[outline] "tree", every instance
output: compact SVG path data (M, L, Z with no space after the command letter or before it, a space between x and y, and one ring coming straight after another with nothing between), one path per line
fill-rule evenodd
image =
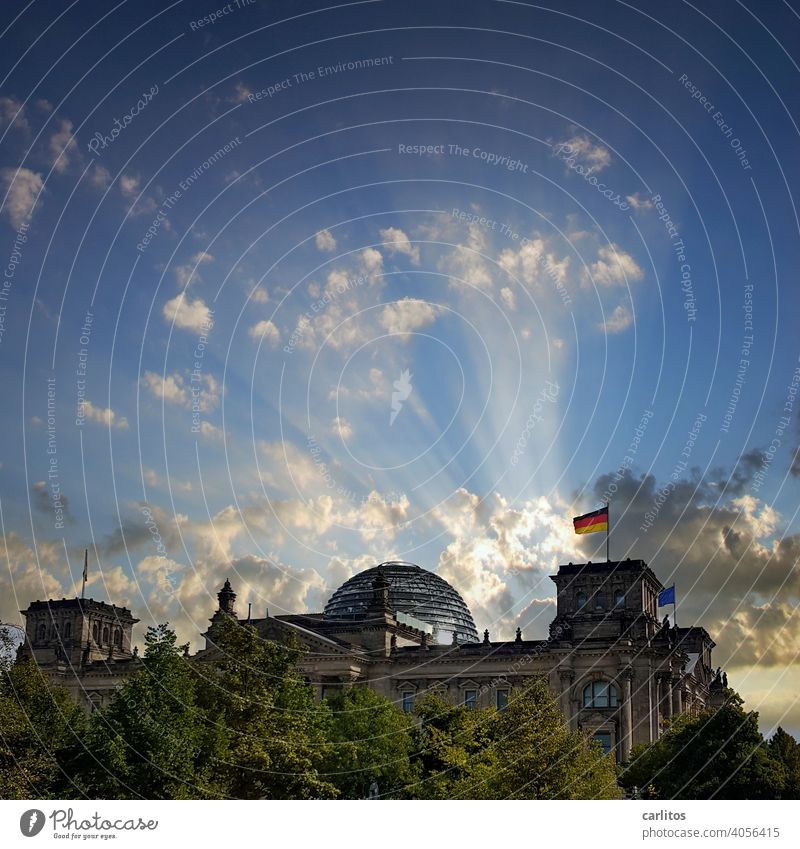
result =
M70 794L71 783L64 765L73 758L85 728L85 717L82 711L71 699L67 691L61 688L52 688L35 663L31 660L18 664L4 663L0 671L0 791L0 798L7 799L42 798L61 798Z
M620 778L624 787L638 786L647 797L663 799L765 799L780 798L785 782L785 772L782 764L772 756L758 729L758 713L743 710L741 699L731 692L726 703L717 710L707 710L694 717L684 714L674 719L667 732L655 743L634 748L629 766Z
M463 797L489 799L614 799L620 797L615 759L610 755L604 755L596 742L587 740L582 733L569 731L546 681L538 677L513 694L506 708L500 712L491 710L492 720L489 726L491 741L479 755L469 777L460 782L459 795Z
M197 706L195 676L182 646L178 647L175 632L165 625L147 629L143 668L123 683L106 709L93 713L86 739L86 751L75 766L85 793L94 798L110 798L187 799L219 796L219 788L212 782L212 773L224 741L219 731L206 723Z
M770 756L782 765L785 773L785 783L781 798L786 799L800 799L800 746L795 739L779 726L769 742L768 749Z
M319 774L328 752L326 737L330 717L327 705L316 703L312 690L298 675L296 665L300 651L295 644L286 645L261 638L253 627L226 618L215 625L213 635L217 655L208 663L198 664L198 674L203 674L202 703L210 723L225 730L225 762L220 764L218 776L228 795L238 798L300 799L336 797L336 788Z
M389 700L365 687L354 687L338 694L328 702L331 712L329 739L332 745L324 767L328 778L337 788L343 798L366 798L370 784L376 781L382 797L402 797L404 788L414 780L415 771L411 765L413 721Z

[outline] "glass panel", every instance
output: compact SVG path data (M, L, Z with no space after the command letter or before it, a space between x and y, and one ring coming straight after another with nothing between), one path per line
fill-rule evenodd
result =
M609 702L611 707L616 707L618 703L618 694L617 689L614 684L609 684Z
M412 712L414 700L414 696L413 693L407 693L403 693L402 702L402 708L404 712L408 713Z
M576 598L576 605L578 610L584 607L586 602L586 597L584 592L578 592Z
M500 711L504 710L507 706L508 702L508 690L498 690L496 693L496 702L497 710Z
M583 695L583 703L584 707L592 707L592 685L588 685L584 688Z
M608 682L594 682L594 707L599 708L604 708L608 707L609 696L608 691Z
M477 703L477 690L466 690L464 696L464 705L469 708L475 708Z
M597 732L593 739L599 743L602 749L604 754L608 754L611 750L612 746L611 734L608 732Z
M603 592L597 592L595 598L595 609L601 610L605 609L606 604L605 600L605 596Z

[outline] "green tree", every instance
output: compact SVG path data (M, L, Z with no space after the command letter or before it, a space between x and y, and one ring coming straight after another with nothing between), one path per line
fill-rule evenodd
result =
M466 798L497 799L614 799L620 797L615 759L610 755L603 755L598 744L578 732L570 732L560 712L546 681L539 676L513 694L503 712L490 711L491 720L488 726L491 741L477 756L468 775L459 782L457 795Z
M204 675L202 702L210 722L225 731L226 745L224 762L220 765L218 776L228 795L236 798L303 799L336 797L336 788L319 774L328 753L327 735L331 716L327 705L316 703L312 689L303 682L296 669L300 651L296 644L286 645L261 638L253 627L226 619L215 625L213 639L216 649L209 663L198 664L198 673Z
M332 712L329 735L331 746L325 765L326 776L337 788L343 798L366 798L371 781L377 782L382 797L402 797L406 786L412 783L416 772L411 765L413 720L389 700L365 687L354 687L338 694L327 702Z
M414 798L434 799L445 799L458 797L461 786L466 785L472 775L476 757L490 744L489 726L492 716L492 711L456 706L435 693L428 693L417 700L414 711L419 720L419 726L414 736L415 750L413 761L420 773L419 784L409 790Z
M695 717L682 715L675 718L666 733L655 743L634 748L630 763L621 778L624 787L640 787L644 796L662 799L763 799L780 798L785 785L785 772L781 762L772 757L758 729L758 713L743 710L741 698L730 692L727 703L717 710L707 710Z
M769 742L768 747L770 756L782 765L785 773L785 783L781 798L786 799L800 799L800 746L795 739L779 726Z
M175 632L165 624L147 630L143 668L125 681L106 708L92 714L85 750L75 767L85 792L94 798L111 798L186 799L218 796L219 788L212 782L212 772L224 742L219 730L206 723L196 703L196 681L194 671L177 642Z
M71 782L65 765L73 759L85 729L85 717L83 712L63 688L52 688L33 660L12 665L7 657L0 668L0 799L57 798L72 795Z

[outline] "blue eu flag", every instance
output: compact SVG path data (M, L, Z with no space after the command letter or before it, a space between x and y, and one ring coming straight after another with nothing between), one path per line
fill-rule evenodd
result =
M658 596L658 607L661 607L669 605L675 605L675 586L673 586L665 589L660 592Z

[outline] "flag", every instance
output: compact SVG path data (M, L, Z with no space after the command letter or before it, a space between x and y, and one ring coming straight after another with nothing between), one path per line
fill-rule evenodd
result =
M88 580L88 549L85 549L84 565L82 579L84 583Z
M573 518L574 529L576 534L585 534L608 530L608 516L609 508L606 506L599 510Z
M673 586L665 589L660 592L658 596L658 607L663 607L669 605L675 605L675 586Z

